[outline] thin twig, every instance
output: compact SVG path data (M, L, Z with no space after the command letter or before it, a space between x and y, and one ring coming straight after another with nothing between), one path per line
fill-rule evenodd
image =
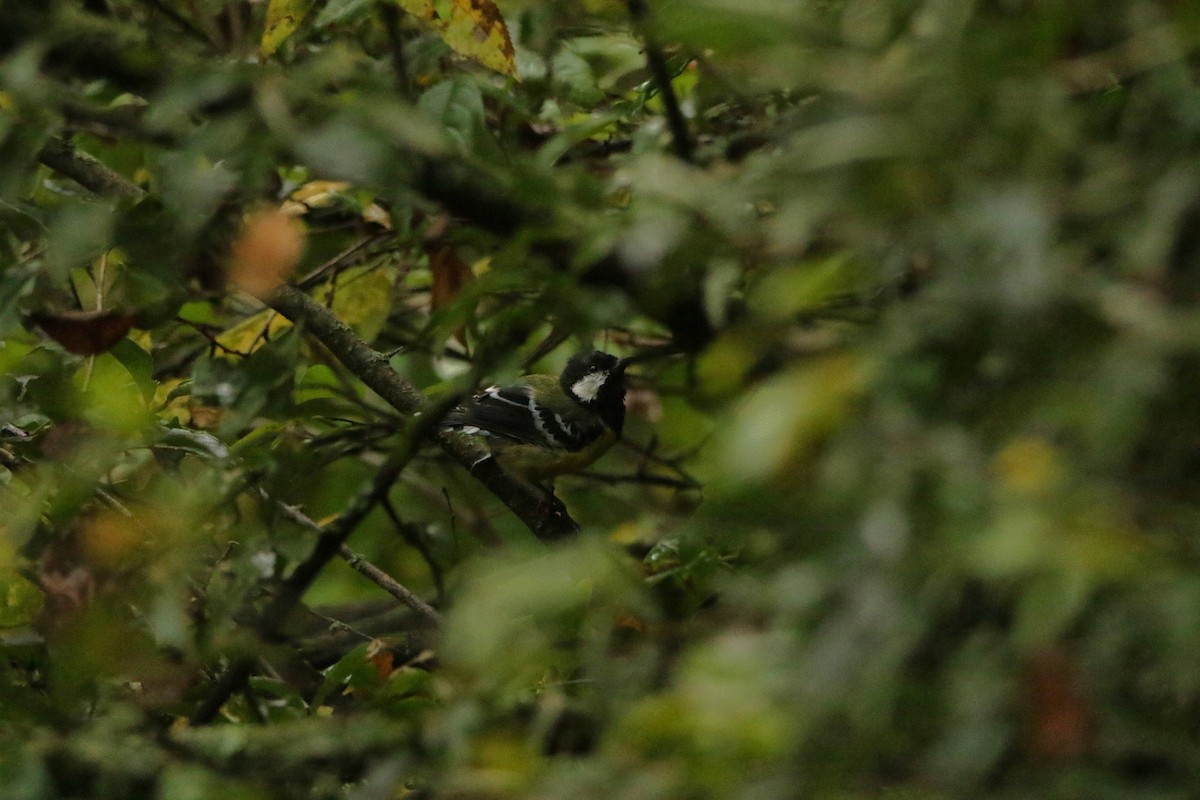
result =
M649 474L641 472L629 474L618 474L590 471L579 474L579 477L611 485L632 483L646 485L659 486L684 490L691 490L703 488L701 484L687 476L680 478Z
M301 288L311 288L328 272L350 264L350 257L369 246L392 237L394 232L384 231L377 234L371 235L353 243L343 250L325 262L295 281L296 285Z
M429 570L439 602L444 601L445 597L444 583L441 566L437 562L416 526L406 522L402 519L389 498L384 498L382 506L404 540L420 554Z
M397 582L385 572L343 544L339 551L341 556L354 569L372 581L434 625L440 624L440 614L413 592Z
M702 488L702 484L688 473L681 465L683 461L695 455L704 446L705 441L673 457L660 456L657 452L657 436L649 444L643 445L628 439L620 439L619 444L642 457L642 462L638 468L638 474L645 474L646 465L651 464L671 470L682 480L688 482L693 488Z
M635 29L641 37L644 43L647 64L652 78L658 86L660 96L663 102L675 152L680 160L690 163L694 162L694 148L688 129L687 123L671 82L671 78L663 51L651 24L648 22L649 10L646 0L627 0L627 6Z
M360 555L355 553L343 543L338 550L340 555L351 567L371 580L383 589L435 625L440 623L440 614L413 592L400 584L381 569L372 564ZM324 534L321 526L297 508L277 501L276 505L286 517L308 529ZM382 504L385 500L385 495L378 498Z
M131 139L167 147L178 146L180 138L179 134L163 129L157 129L147 126L142 119L144 107L136 105L126 105L113 108L98 108L67 94L65 90L58 93L62 96L57 102L67 127L72 130L89 132L108 138Z
M406 486L418 493L431 504L443 504L449 519L451 539L457 540L459 529L459 522L482 544L491 548L504 546L504 541L496 531L482 509L475 505L455 504L446 486L434 484L410 472L404 479Z
M177 12L161 0L140 0L143 4L161 13L177 25L187 34L213 48L217 47L208 34L195 25L188 19Z
M104 292L104 285L107 279L108 250L100 255L96 269L96 273L93 277L95 286L95 310L98 312L103 310ZM88 355L84 371L82 387L84 392L88 391L93 374L97 355Z
M1119 44L1106 50L1069 59L1058 64L1053 70L1071 93L1103 91L1117 86L1130 78L1166 64L1182 61L1197 47L1196 36L1182 36L1178 25L1172 22L1148 27L1131 36Z

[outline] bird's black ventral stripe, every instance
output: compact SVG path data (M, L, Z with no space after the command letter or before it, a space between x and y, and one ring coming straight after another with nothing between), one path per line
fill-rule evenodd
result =
M581 431L564 421L560 415L544 407L537 407L535 412L539 423L539 427L553 446L565 449L569 451L578 451L590 444L597 438L598 431L586 425Z

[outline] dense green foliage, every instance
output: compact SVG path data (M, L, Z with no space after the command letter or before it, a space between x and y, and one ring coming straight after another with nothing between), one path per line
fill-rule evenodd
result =
M387 0L0 0L0 796L7 798L419 798L1182 797L1200 782L1200 45L1200 4L1175 0L1091 2L1000 0L511 0L499 3L513 48L485 0L428 2L432 23ZM557 480L558 510L533 488L462 468L473 453L435 438L430 421L472 387L560 367L573 350L594 346L620 354L657 353L633 367L625 439L589 473Z

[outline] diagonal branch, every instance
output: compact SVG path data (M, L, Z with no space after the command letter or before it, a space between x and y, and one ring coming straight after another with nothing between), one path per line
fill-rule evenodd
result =
M62 137L55 137L48 140L37 155L41 163L74 180L81 185L101 196L139 200L146 194L143 190L90 154L76 149L70 141Z
M439 612L406 587L398 582L384 571L353 551L347 545L342 545L339 550L341 557L355 570L375 583L427 621L435 625L441 624L441 617Z
M354 569L368 578L414 611L428 622L434 625L440 624L441 618L438 612L415 593L405 587L385 572L354 552L346 544L341 544L338 551L340 556ZM277 506L285 516L300 525L320 534L324 534L324 530L320 525L297 508L277 501ZM384 503L384 498L380 497L380 503Z

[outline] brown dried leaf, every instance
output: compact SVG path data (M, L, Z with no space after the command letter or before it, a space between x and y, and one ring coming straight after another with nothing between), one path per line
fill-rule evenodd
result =
M434 311L445 307L454 301L461 293L464 288L474 277L472 270L458 255L452 247L447 245L439 248L429 255L429 265L432 277L431 296L431 306Z
M34 312L27 318L68 351L81 356L91 356L106 352L111 349L128 334L134 323L135 315L126 311L114 310L95 311Z
M1062 647L1054 647L1035 654L1028 666L1025 683L1025 696L1027 712L1026 743L1029 753L1038 758L1053 761L1060 761L1080 756L1086 751L1090 738L1091 710L1083 692L1081 676L1073 654Z

